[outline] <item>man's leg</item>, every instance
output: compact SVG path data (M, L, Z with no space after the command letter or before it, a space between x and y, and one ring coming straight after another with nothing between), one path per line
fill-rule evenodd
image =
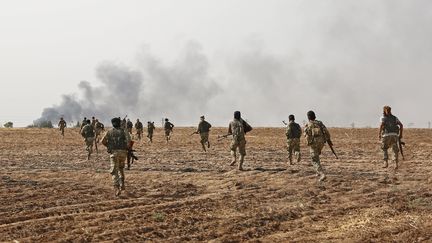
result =
M125 162L127 154L127 152L125 152L120 154L119 155L119 168L118 172L119 176L119 182L120 190L125 190L125 176L124 172Z
M326 175L325 175L322 167L320 163L320 156L323 145L322 145L319 143L315 143L311 145L310 150L312 163L315 169L318 176L320 176L319 181L322 181L326 179Z
M393 136L392 139L392 145L391 145L393 154L394 170L398 169L398 165L399 151L398 137L397 136Z
M246 140L242 140L239 144L239 148L240 158L238 169L242 171L243 170L243 166L244 160L246 153Z
M295 142L293 150L294 150L294 155L295 153L297 163L299 163L301 160L300 144L300 139L295 139Z
M231 161L230 166L234 166L236 162L237 158L236 157L236 151L238 146L236 142L232 141L230 147L232 160Z
M292 142L294 142L290 139L288 139L287 142L287 148L289 160L289 165L293 165L292 160L293 144Z
M115 191L115 195L118 196L120 195L120 181L118 173L119 171L119 162L118 153L114 153L110 155L110 173L112 178L113 184Z
M382 141L381 147L383 151L383 168L387 168L388 166L388 155L389 141L389 137L384 137L383 136Z

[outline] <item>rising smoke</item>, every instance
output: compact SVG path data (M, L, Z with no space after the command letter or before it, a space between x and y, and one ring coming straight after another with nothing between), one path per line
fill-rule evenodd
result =
M225 125L231 117L234 110L238 110L255 125L277 125L291 113L296 114L298 122L305 119L305 113L311 109L315 110L319 118L334 126L349 126L353 122L361 126L371 125L376 127L381 111L381 107L386 104L392 105L402 121L417 121L418 110L429 110L430 78L432 74L430 63L432 59L432 28L428 27L432 20L432 1L411 1L335 1L323 9L322 19L308 25L309 31L301 32L306 44L301 44L282 54L267 50L265 43L256 44L255 40L246 40L244 46L225 56L219 63L213 62L205 55L201 45L196 42L188 42L172 65L165 63L146 50L140 52L136 66L130 67L111 62L103 62L96 70L97 77L101 84L95 87L84 81L80 83L78 95L64 95L60 104L44 110L40 119L56 121L62 115L68 120L76 121L94 115L106 121L115 116L128 116L154 120L169 116L179 124L190 125L202 114L208 115L215 124Z
M111 62L103 62L96 69L96 76L101 84L95 87L86 81L81 81L78 86L79 90L78 95L64 95L60 104L43 110L42 117L35 121L35 125L44 120L56 121L62 116L68 121L78 121L85 117L95 116L105 122L116 116L142 117L152 120L164 117L175 117L180 123L188 121L188 114L192 112L200 112L205 110L209 101L221 91L220 87L211 77L209 73L209 64L207 58L202 52L202 48L197 42L190 42L185 47L176 61L171 65L166 65L145 50L138 55L138 64L133 68Z

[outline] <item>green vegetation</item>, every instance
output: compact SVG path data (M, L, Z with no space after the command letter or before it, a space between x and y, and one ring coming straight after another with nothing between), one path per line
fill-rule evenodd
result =
M9 122L11 121L8 122L3 125L5 128L13 128L13 122Z
M31 125L27 126L29 128L53 128L52 122L50 121L33 121L35 122Z

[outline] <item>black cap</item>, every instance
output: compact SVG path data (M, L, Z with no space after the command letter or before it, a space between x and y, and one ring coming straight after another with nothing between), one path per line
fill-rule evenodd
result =
M241 112L239 111L235 111L234 114L234 118L236 119L240 119L241 117Z
M112 117L111 122L114 128L119 128L121 125L121 119L117 117L114 118L113 119Z
M294 121L295 120L295 116L291 114L292 115L289 115L288 119L289 117L289 121Z
M309 120L315 120L316 119L316 115L315 115L314 111L310 110L312 111L308 111L307 114L307 116Z

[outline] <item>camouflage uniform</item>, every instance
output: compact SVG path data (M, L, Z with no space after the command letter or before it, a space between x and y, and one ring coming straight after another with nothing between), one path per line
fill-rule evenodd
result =
M96 120L95 117L92 117L91 124L91 126L95 129Z
M308 146L310 146L310 151L313 167L314 165L317 175L321 175L320 180L325 180L325 175L322 168L319 157L324 146L326 141L330 141L330 133L321 121L314 120L309 122L306 126L305 131L305 138L306 136Z
M102 139L102 144L106 146L110 155L110 173L112 177L114 188L118 190L118 189L125 190L125 178L124 174L125 160L127 159L128 151L128 146L131 140L129 133L120 128L113 128L108 131Z
M391 115L383 116L381 119L381 123L382 123L384 127L383 126L381 145L384 155L384 167L388 167L388 157L389 159L388 150L390 148L392 148L393 156L393 162L395 163L395 167L397 170L398 166L399 144L399 133L400 129L398 125L400 122L398 118L397 117L390 114Z
M88 153L87 159L90 159L90 155L92 154L93 150L93 145L95 137L95 135L93 127L92 128L91 124L88 124L84 126L81 131L81 134L84 138L84 140L86 144L86 149Z
M243 170L244 156L245 158L246 153L246 149L245 128L245 124L250 127L244 120L240 118L241 119L234 119L230 122L228 130L228 134L232 134L232 140L230 146L231 153L232 157L231 165L234 165L236 163L237 157L236 153L237 149L237 147L240 155L240 159L238 167L239 170Z
M84 119L81 123L80 128L80 133L82 129L87 123L87 119L85 117Z
M126 126L127 124L127 131L130 133L128 134L132 134L133 124L128 118L127 122Z
M61 132L61 135L64 136L64 131L67 125L65 121L64 122L63 118L61 118L58 124L58 126Z
M289 156L289 162L292 166L292 156L293 152L294 152L297 158L297 162L300 162L301 158L300 147L300 138L302 133L300 125L294 122L295 121L290 121L287 127L286 133L287 139L287 149Z
M127 131L127 123L126 119L123 119L121 122L121 128L126 131Z
M148 122L147 125L147 136L149 140L150 143L152 143L153 134L155 129L154 123L152 122Z
M95 142L99 142L99 138L101 134L104 129L104 124L100 122L97 120L96 119L95 128L96 137L97 141Z
M143 133L143 126L142 122L138 121L135 124L136 133L138 137L138 138L140 141Z
M211 124L204 120L201 120L199 124L196 132L200 134L201 141L200 142L202 145L203 150L206 151L205 145L207 144L208 149L210 146L209 137L209 133L211 126Z
M174 126L171 122L167 121L165 121L164 127L166 139L167 143L170 140L171 134L172 131Z

